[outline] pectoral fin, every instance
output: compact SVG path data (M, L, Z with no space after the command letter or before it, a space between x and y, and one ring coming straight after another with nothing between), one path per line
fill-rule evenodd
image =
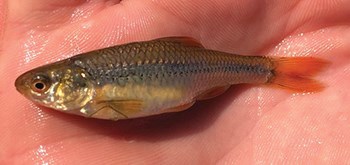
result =
M110 119L114 120L125 119L131 117L141 111L143 106L143 102L140 100L103 100L101 101L96 101L92 106L94 110L95 108L95 112L91 113L89 117L104 119Z
M222 94L231 86L229 85L227 86L225 86L215 87L205 91L201 94L197 96L197 100L204 100L213 98Z

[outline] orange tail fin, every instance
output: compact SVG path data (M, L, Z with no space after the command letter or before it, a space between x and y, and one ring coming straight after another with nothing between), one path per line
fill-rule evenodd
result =
M298 92L317 92L322 90L325 86L318 81L311 78L321 71L330 63L328 61L321 59L309 57L283 57L275 59L275 63L276 67L274 71L275 76L271 83L280 87L289 89Z

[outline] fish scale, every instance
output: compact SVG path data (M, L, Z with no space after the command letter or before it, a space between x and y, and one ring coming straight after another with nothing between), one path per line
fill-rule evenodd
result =
M41 105L65 112L82 116L89 117L114 120L141 117L184 110L188 108L198 100L208 99L221 94L231 85L244 83L253 84L267 84L298 91L319 91L323 89L323 85L310 78L324 68L327 62L323 60L306 57L292 58L272 58L261 56L244 56L206 49L193 39L181 37L167 37L148 41L136 42L114 46L89 52L74 56L68 59L34 69L23 74L16 80L15 84L18 90L29 99Z
M143 44L135 43L104 49L75 57L76 60L83 61L91 61L94 66L88 65L80 65L83 69L87 70L89 75L95 80L94 84L101 86L108 84L112 84L116 86L124 87L129 83L144 85L157 85L182 88L187 93L188 98L192 98L204 91L203 89L211 88L217 86L224 86L230 83L262 83L267 81L267 75L271 72L267 67L261 68L251 64L257 57L241 57L237 58L233 55L225 53L213 51L208 51L197 46L185 45L182 43L170 41L157 41L155 42ZM111 61L120 65L107 65ZM181 47L181 53L176 52L178 47ZM264 72L259 72L254 68L258 68ZM164 64L159 62L164 60ZM186 102L191 99L187 99ZM140 63L140 65L135 64Z

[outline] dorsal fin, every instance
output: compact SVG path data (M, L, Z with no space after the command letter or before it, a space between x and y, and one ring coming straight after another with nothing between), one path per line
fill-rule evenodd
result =
M183 44L187 46L200 47L204 48L203 47L203 45L197 40L193 38L189 37L167 37L158 39L159 40L174 42L178 42Z

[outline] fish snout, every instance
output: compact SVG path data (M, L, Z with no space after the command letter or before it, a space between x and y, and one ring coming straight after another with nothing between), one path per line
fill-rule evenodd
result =
M15 84L16 90L22 94L24 94L27 89L27 84L26 86L27 77L29 77L25 74L24 74L20 76L15 80Z

